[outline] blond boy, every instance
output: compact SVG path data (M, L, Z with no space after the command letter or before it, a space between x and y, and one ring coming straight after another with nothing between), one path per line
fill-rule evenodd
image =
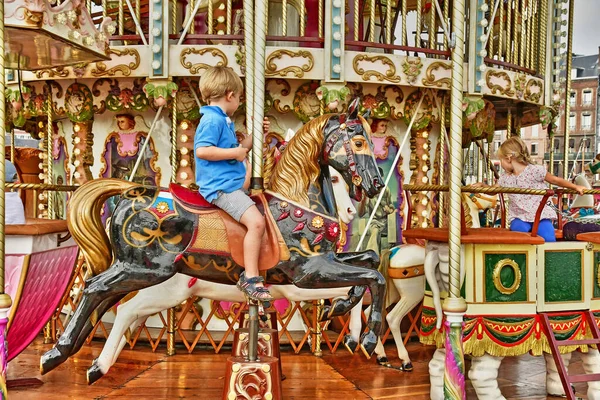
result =
M201 108L202 117L196 132L194 144L196 160L196 182L202 195L209 201L222 209L248 229L243 243L245 271L241 273L237 286L250 299L262 301L273 300L270 294L263 284L263 278L258 275L258 263L261 241L266 228L264 218L246 192L248 185L245 160L252 145L252 136L248 135L239 145L231 118L239 106L243 88L243 84L239 76L229 67L214 67L208 69L201 77L199 85L203 99L208 105Z

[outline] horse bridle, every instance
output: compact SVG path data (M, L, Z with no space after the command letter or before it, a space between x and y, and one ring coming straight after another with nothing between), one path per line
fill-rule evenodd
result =
M324 147L324 157L328 159L328 155L333 148L335 144L342 135L343 144L349 164L349 168L352 176L352 181L355 186L360 186L362 182L362 177L358 174L354 154L351 148L350 139L348 133L348 127L359 125L363 125L361 121L357 119L346 123L344 115L340 115L339 120L340 124L338 130L329 137Z

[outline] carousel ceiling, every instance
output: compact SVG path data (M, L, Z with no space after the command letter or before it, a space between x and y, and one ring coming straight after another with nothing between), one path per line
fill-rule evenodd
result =
M100 61L110 59L108 51L108 37L115 30L110 18L105 19L98 29L93 23L90 15L83 1L66 1L59 5L53 6L46 0L5 0L4 4L5 10L5 68L28 70L35 70Z

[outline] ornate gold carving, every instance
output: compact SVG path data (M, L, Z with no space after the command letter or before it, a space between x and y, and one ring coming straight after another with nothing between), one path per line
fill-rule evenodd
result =
M525 87L525 91L524 98L526 101L530 101L538 103L540 100L543 88L543 86L541 82L535 79L530 79L527 83ZM532 87L536 87L540 89L539 90L538 92L532 93L531 90Z
M311 71L314 65L314 59L311 53L303 50L297 51L282 49L275 51L268 56L266 60L266 76L277 76L286 77L288 73L294 74L296 78L302 78L306 72ZM291 58L306 58L306 63L301 66L294 65L285 67L281 69L273 62L276 60L281 59L285 55Z
M434 86L439 88L443 86L450 87L451 83L451 78L447 77L435 80L437 79L433 72L440 69L443 70L451 70L451 65L444 62L439 61L431 63L426 70L425 76L422 80L422 84L425 86Z
M69 69L67 69L63 67L57 67L55 68L51 68L39 70L35 72L36 77L40 79L45 77L43 75L47 75L48 78L59 77L63 78L69 76L70 72Z
M486 75L486 84L487 86L493 94L499 93L506 96L514 96L515 92L512 89L512 82L510 77L507 72L501 71L489 70ZM491 80L494 76L495 77L505 80L506 84L505 86L493 83Z
M401 77L396 74L396 67L393 61L387 57L382 55L370 56L363 54L358 54L353 60L353 68L356 73L361 76L364 81L370 81L370 77L376 77L378 81L388 81L394 83L398 83L401 81ZM384 65L388 67L388 69L385 74L375 70L370 69L365 71L366 70L358 65L362 61L366 61L373 63L380 61Z
M114 54L120 57L129 55L134 57L134 61L132 61L128 64L120 64L108 69L104 62L96 62L96 68L91 68L90 74L95 77L110 76L114 76L118 73L121 73L122 76L129 76L131 72L139 67L140 63L140 57L139 53L136 49L130 48L126 48L121 50L112 48L110 50L110 54Z
M191 247L192 249L211 250L228 253L230 251L226 228L218 212L207 214L198 219L198 226L196 229L196 239Z
M201 70L209 68L211 65L203 63L199 63L193 64L187 60L186 62L186 57L191 54L195 54L201 56L208 53L214 57L221 58L222 61L217 62L214 66L228 66L228 60L226 54L220 50L216 48L193 48L189 47L181 51L180 57L180 62L183 67L189 70L191 74L195 75Z
M506 258L497 262L494 268L493 273L493 280L495 288L501 293L505 295L510 295L516 292L520 286L522 278L521 272L518 265L515 261L511 259ZM502 283L500 275L502 270L505 266L506 267L512 268L515 278L512 285L509 287L507 287Z

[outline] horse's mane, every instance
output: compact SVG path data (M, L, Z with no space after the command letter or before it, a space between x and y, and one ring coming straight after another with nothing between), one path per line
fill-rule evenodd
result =
M304 125L289 142L279 161L275 166L271 175L268 188L273 191L278 193L287 198L307 206L309 205L308 190L310 183L316 180L320 173L319 156L324 140L324 129L326 124L332 115L325 115L316 118Z

